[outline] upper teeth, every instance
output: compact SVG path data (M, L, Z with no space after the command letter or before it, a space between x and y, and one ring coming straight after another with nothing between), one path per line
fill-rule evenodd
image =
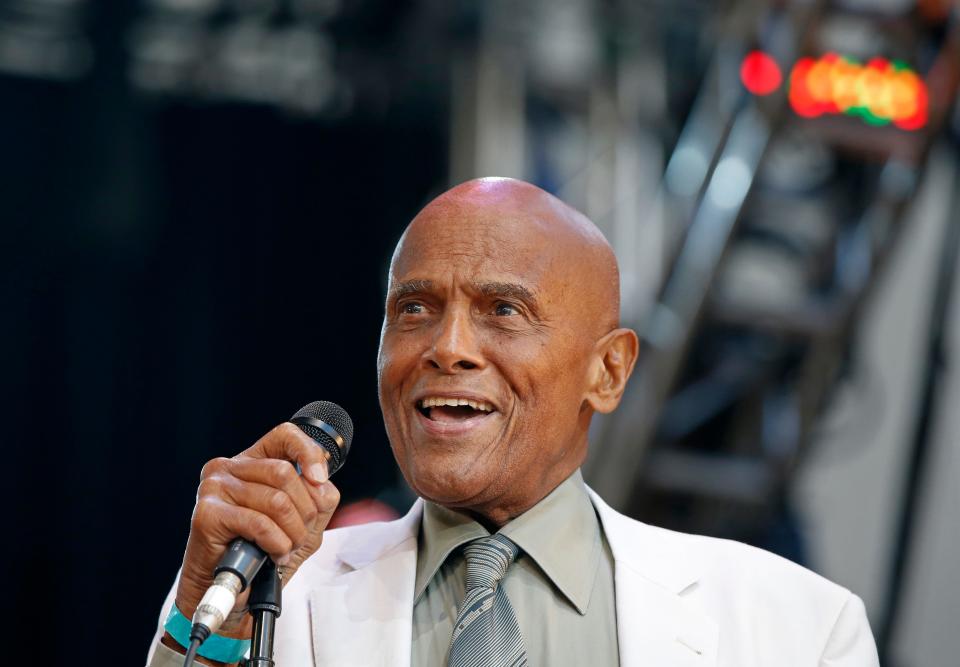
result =
M461 406L467 406L480 411L489 412L493 410L492 405L482 401L477 401L461 398L439 397L428 397L422 400L421 404L424 408L444 406L450 406L454 407Z

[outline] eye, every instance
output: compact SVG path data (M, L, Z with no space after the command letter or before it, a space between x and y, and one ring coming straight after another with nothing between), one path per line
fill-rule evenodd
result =
M507 317L519 314L519 310L514 306L505 302L499 302L495 305L495 309L494 311L497 316L503 317Z
M401 307L401 312L404 314L420 314L425 312L425 308L423 304L415 301L404 303Z

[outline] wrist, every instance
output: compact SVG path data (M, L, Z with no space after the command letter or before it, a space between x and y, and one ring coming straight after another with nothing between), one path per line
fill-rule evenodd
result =
M247 597L245 592L240 594L233 609L216 631L216 634L235 639L246 640L252 637L252 618L248 612L248 608L246 603ZM179 583L175 600L176 607L187 619L192 619L198 605L212 583L211 580L198 584L185 576L182 576Z
M217 630L215 634L232 639L241 640L250 640L252 637L252 617L248 612L248 607L244 606L243 608L235 608L227 617ZM181 605L179 598L175 602L176 606L186 618L192 619L197 605Z
M181 655L186 655L186 649L179 644L168 632L164 632L160 640L161 644ZM230 667L230 663L225 663L212 660L198 655L195 658L194 663L200 665L206 665L212 667ZM235 665L239 663L231 663Z
M176 602L171 608L163 625L164 633L160 642L184 655L193 642L200 642L196 655L204 660L196 659L197 664L221 666L237 664L249 651L250 646L249 631L246 637L231 636L219 631L212 633L204 626L194 626L189 618L183 614Z

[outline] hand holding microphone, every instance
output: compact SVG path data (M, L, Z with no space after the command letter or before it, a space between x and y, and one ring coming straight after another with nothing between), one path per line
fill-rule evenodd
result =
M238 536L250 544L240 545L246 556L264 551L282 569L284 583L293 575L303 562L319 548L323 533L339 501L339 492L328 479L342 464L352 438L352 424L346 412L333 403L315 402L300 410L291 421L274 428L251 447L233 458L218 458L207 463L203 469L176 596L177 608L188 618L192 618L206 593L211 592L204 601L221 610L211 615L202 613L211 605L205 604L198 615L220 628L209 628L222 635L240 638L250 637L251 619L245 612L249 581L243 581L243 591L230 576L218 576L218 583L226 583L229 590L211 589L215 572L240 561L226 553ZM221 621L215 617L231 606L234 610ZM179 648L171 638L165 637L164 643ZM223 599L238 594L234 605ZM236 555L236 544L230 551Z

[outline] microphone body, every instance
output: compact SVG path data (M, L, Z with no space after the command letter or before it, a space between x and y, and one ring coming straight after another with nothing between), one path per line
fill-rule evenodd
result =
M193 633L204 639L219 628L233 609L238 595L251 585L254 578L268 558L267 554L255 544L239 537L232 542L214 571L214 581L201 600L192 618ZM317 401L303 407L290 419L329 454L328 473L331 476L342 467L352 442L353 426L349 415L338 405L324 401Z
M237 596L249 586L269 556L255 544L241 538L232 542L216 568L214 575L214 581L201 600L192 618L192 623L203 625L213 633L220 627L234 607Z

